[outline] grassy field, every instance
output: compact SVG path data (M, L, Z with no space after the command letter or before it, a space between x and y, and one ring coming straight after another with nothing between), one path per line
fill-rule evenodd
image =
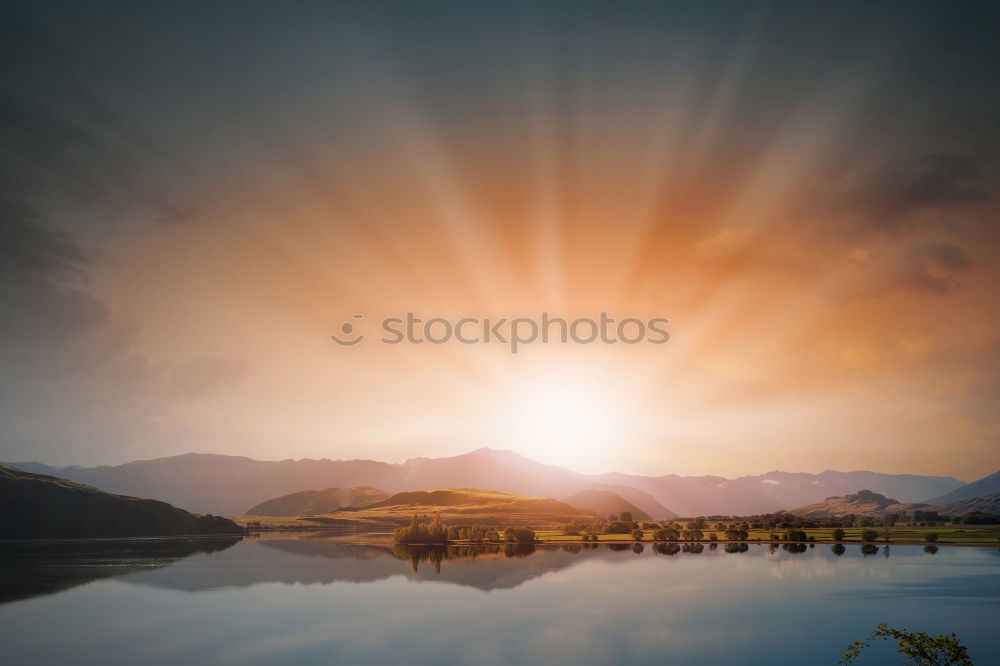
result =
M915 527L899 526L890 528L890 543L913 543L926 544L924 534L930 532L937 533L939 538L935 545L988 544L1000 546L1000 526L982 525L950 525L933 527ZM578 536L567 536L556 530L537 530L536 535L539 540L557 542L578 542L582 538ZM875 529L880 535L874 543L885 542L883 528L843 528L845 533L844 543L862 543L861 534L864 529ZM808 537L814 537L816 542L833 542L833 528L802 529ZM772 533L782 536L786 529L774 530L749 530L748 541L770 541ZM633 541L631 534L601 534L598 541ZM715 530L703 530L705 542L714 534L720 542L726 540L724 532ZM652 540L652 530L644 530L644 541Z

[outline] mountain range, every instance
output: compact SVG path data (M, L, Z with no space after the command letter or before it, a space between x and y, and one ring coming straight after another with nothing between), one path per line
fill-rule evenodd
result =
M847 515L870 516L890 514L911 514L917 510L931 511L947 516L961 516L976 512L996 515L1000 513L1000 493L960 500L944 504L916 503L902 503L892 498L867 490L863 490L850 495L829 497L824 500L790 510L790 513L801 516L843 516Z
M743 515L788 509L865 489L898 499L902 503L931 502L928 498L947 498L969 485L951 477L831 471L818 474L778 472L729 479L719 476L640 475L617 473L586 475L561 467L543 464L511 451L482 448L465 454L441 458L414 458L398 465L371 460L314 459L262 461L240 456L194 453L111 466L89 467L54 467L37 463L7 463L22 470L65 478L110 492L153 497L192 511L232 516L245 514L249 508L273 498L312 489L371 486L387 493L445 488L473 487L563 500L583 490L609 491L651 518L706 515Z
M1000 471L995 473L934 498L928 501L928 503L935 504L949 504L966 500L970 500L1000 493Z

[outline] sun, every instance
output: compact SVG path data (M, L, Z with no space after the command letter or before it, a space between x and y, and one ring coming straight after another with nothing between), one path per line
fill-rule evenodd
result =
M614 381L595 373L563 371L557 374L536 373L519 381L511 388L501 421L501 427L509 445L540 461L581 469L598 467L602 461L613 460L616 444L620 444L628 429L629 420L626 397Z

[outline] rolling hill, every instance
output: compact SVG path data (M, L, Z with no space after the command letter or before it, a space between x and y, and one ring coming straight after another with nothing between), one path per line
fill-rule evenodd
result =
M363 510L372 511L383 509L404 509L412 514L415 507L422 509L426 507L432 510L446 510L454 513L475 514L479 513L500 514L532 514L581 515L585 512L557 500L545 497L526 496L517 494L472 488L450 488L434 490L401 492L367 506Z
M288 519L249 515L238 518L239 522L258 521L268 526L295 527L349 527L363 529L385 529L408 524L414 515L438 516L445 524L475 524L503 526L512 524L538 526L563 524L594 515L551 498L471 488L445 488L425 491L404 491L364 507L347 507L327 514L295 517Z
M1000 515L1000 493L993 494L959 501L946 504L935 505L927 507L943 515L953 516L958 515L960 516L969 513L978 512L996 515Z
M160 501L113 494L56 477L36 474L0 465L0 539L148 536L214 534L241 534L243 529L226 518L193 514Z
M790 510L790 513L801 516L841 516L850 514L861 515L879 515L895 511L905 511L905 506L896 500L868 490L863 490L853 494L837 497L829 497L822 501Z
M364 506L387 498L389 494L370 486L357 486L350 488L330 488L323 490L306 490L265 501L247 510L246 515L279 516L312 515L329 513L348 506Z
M630 512L635 520L651 520L650 516L613 492L598 490L581 490L563 499L566 503L576 508L593 511L604 517L614 514L620 515L624 511Z

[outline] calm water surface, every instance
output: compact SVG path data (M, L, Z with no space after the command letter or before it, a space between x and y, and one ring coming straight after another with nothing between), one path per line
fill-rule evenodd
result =
M752 544L742 552L643 547L573 546L506 549L415 551L349 544L323 535L267 535L261 538L56 542L0 545L0 642L4 664L390 664L396 662L411 664L835 664L848 643L867 634L879 621L936 634L955 631L969 647L977 664L1000 664L1000 552L995 548L940 548L933 554L918 546L894 546L866 556L856 545L837 555L828 544L798 552ZM880 645L862 663L895 663L893 650Z

